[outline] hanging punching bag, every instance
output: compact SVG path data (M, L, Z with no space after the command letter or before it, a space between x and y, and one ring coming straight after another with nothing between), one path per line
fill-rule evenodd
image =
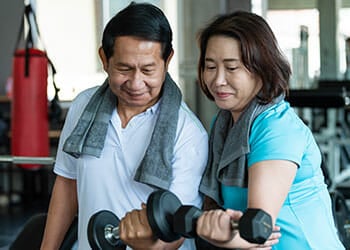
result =
M48 104L47 93L48 61L45 52L35 49L30 49L26 50L20 50L16 51L13 62L13 94L12 105L11 137L12 156L26 156L45 157L49 155L48 120ZM27 164L25 165L19 165L24 168L36 168L40 167L39 165Z
M45 157L49 156L49 143L48 130L49 126L48 117L48 104L47 89L48 67L48 59L45 51L33 48L31 29L30 27L25 49L17 49L14 54L13 65L13 95L11 105L11 152L13 156L22 156ZM42 165L36 164L20 164L19 167L30 169L38 169ZM25 14L28 16L31 9L26 9Z

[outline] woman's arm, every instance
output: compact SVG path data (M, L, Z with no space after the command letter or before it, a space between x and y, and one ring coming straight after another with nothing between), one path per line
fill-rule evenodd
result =
M297 165L293 162L282 160L269 160L256 163L249 168L248 173L248 208L256 208L261 209L270 214L272 218L273 224L275 224L278 214L289 191L295 177L297 169ZM258 245L250 243L241 238L237 232L231 230L230 219L237 219L237 214L230 214L226 211L215 210L215 211L205 213L199 218L197 226L197 232L201 237L215 245L220 247L235 248L251 248L259 246ZM281 233L273 233L268 241L264 245L260 245L259 247L265 249L269 249L270 246L277 243Z
M275 223L279 212L286 198L295 177L297 169L297 165L291 161L281 160L269 160L259 162L250 167L248 173L248 208L260 208L270 214L274 223Z

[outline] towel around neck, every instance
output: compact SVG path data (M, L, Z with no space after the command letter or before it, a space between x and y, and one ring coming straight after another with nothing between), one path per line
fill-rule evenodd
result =
M256 117L263 112L284 98L280 96L270 103L265 105L259 103L258 99L254 98L241 115L236 123L233 124L232 117L230 111L224 110L220 110L212 127L209 142L209 153L207 166L200 185L200 191L213 199L222 206L223 202L220 196L220 183L228 186L247 187L248 180L248 176L246 155L250 152L249 137L251 127Z
M182 95L180 90L172 79L168 73L167 74L163 86L162 95L160 105L160 112L152 134L151 140L144 157L136 172L134 180L163 189L169 189L172 174L172 167L171 163L173 156L175 137L177 128L178 114L182 99ZM76 158L84 154L100 157L101 153L103 149L111 115L117 104L117 98L109 88L108 79L96 91L86 106L74 129L64 143L63 151Z

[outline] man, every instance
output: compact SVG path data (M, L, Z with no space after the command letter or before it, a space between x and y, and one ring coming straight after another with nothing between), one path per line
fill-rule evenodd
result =
M202 201L198 191L199 183L207 161L207 133L199 121L182 100L180 91L167 72L168 66L173 54L171 28L162 11L153 5L132 3L110 20L103 33L102 46L98 51L108 77L103 85L84 91L73 101L67 116L60 140L54 171L57 175L50 203L47 222L41 249L58 249L63 237L75 215L78 214L78 249L85 250L90 248L87 237L87 227L90 217L99 210L110 210L121 219L120 228L122 241L134 249L176 249L182 244L181 249L194 249L194 242L181 239L174 243L163 242L146 233L150 230L146 216L145 209L141 204L146 202L150 193L156 189L168 189L176 194L183 203L200 206ZM145 232L144 236L137 234L139 238L132 237L134 231Z

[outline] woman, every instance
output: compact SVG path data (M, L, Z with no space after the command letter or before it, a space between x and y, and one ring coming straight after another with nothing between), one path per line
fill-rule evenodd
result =
M236 232L232 232L230 221L234 217L231 209L243 211L248 208L260 208L270 214L274 224L280 227L281 236L278 243L271 249L344 249L338 237L332 214L330 198L320 166L321 162L321 153L310 130L297 115L284 98L288 93L288 83L291 72L290 66L279 49L275 36L266 21L258 15L246 12L237 12L218 17L201 31L199 37L200 55L198 69L200 86L206 96L220 108L211 130L209 160L200 188L201 192L214 200L226 210L211 210L206 212L198 219L197 232L199 236L214 245L226 248L249 248L253 245L242 239Z

